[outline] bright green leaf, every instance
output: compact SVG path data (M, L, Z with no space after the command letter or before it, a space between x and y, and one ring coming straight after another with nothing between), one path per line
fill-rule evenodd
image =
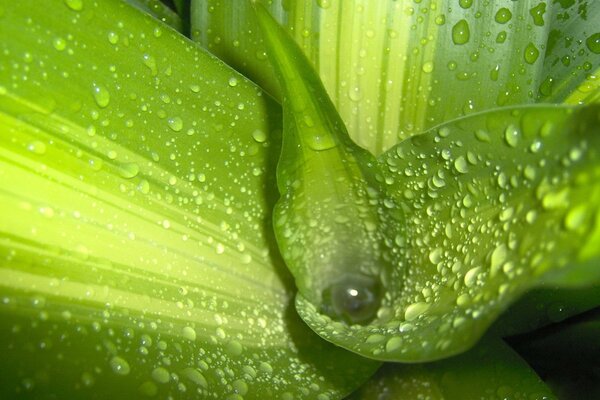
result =
M127 3L152 16L155 18L181 32L183 28L183 23L180 16L159 0L122 0ZM83 4L83 1L79 0L70 0L65 2L68 4L79 3Z
M351 137L360 145L377 154L403 139L456 117L496 107L544 101L576 103L598 101L600 58L596 50L600 19L600 2L543 2L538 0L482 2L472 1L455 2L450 6L441 1L388 0L367 2L354 0L282 1L264 1L273 15L295 39L315 67L347 127ZM275 77L269 66L248 2L216 2L209 0L193 0L192 5L193 37L216 55L257 82L271 93L279 93Z
M291 304L292 282L272 245L270 216L275 188L273 172L281 120L279 107L247 80L165 26L118 1L82 2L82 7L70 7L71 2L53 1L49 10L25 1L1 3L0 37L12 39L0 41L0 285L3 353L0 368L3 377L0 396L94 398L152 396L236 398L338 398L360 385L379 366L325 342L312 333L296 315Z
M583 285L599 281L597 266L600 246L600 188L597 184L600 174L600 106L582 108L529 106L487 112L451 122L403 142L379 158L389 172L380 178L388 184L388 193L395 193L406 220L406 234L397 237L394 246L404 260L384 282L390 282L377 318L367 326L345 325L319 313L313 304L297 296L296 306L303 319L321 336L341 346L369 357L385 360L410 361L432 360L455 354L471 347L498 315L527 290L547 281L567 285Z
M365 385L356 393L351 396L351 400L409 399L452 400L477 399L555 399L554 395L529 366L512 349L499 339L488 339L467 353L450 359L439 362L415 365L387 364Z

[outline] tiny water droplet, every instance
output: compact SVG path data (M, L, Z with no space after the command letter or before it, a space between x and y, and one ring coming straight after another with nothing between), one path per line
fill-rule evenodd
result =
M148 54L144 54L142 58L143 60L144 65L149 68L152 76L156 76L158 73L157 64L156 66L156 61L153 56L152 56Z
M104 86L96 84L93 84L93 91L92 91L94 99L96 103L99 107L103 108L107 107L110 101L110 94L106 88Z
M237 78L233 77L232 77L230 78L229 78L228 82L229 86L233 87L237 86L238 82Z
M317 0L317 4L320 8L324 9L328 9L331 5L331 0Z
M464 19L462 19L453 26L452 31L452 39L455 44L460 45L466 44L470 38L470 30L468 22Z

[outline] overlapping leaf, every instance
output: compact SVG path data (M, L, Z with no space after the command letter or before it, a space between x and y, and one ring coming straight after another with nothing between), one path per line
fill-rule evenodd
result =
M387 279L395 285L390 285L377 319L367 326L347 326L319 313L314 305L298 296L296 303L300 315L324 338L366 356L384 360L421 361L440 358L463 351L472 345L499 314L525 291L542 282L569 285L590 283L599 279L598 258L600 223L600 189L598 185L600 148L600 106L579 108L530 106L488 112L457 120L401 143L379 158L389 171L381 177L402 207L406 222L406 235L397 237L392 245L405 259Z
M249 82L160 23L117 1L52 1L42 8L27 1L0 3L0 239L0 287L2 324L1 396L91 398L154 396L162 398L232 398L340 397L355 388L378 366L322 341L299 320L290 305L292 283L270 244L270 212L273 190L273 160L278 144L279 108Z
M600 65L600 2L550 1L537 0L481 2L469 0L438 1L389 0L385 1L337 0L297 1L263 1L302 48L315 67L354 140L362 146L377 154L403 139L456 117L496 107L544 101L561 102L567 100L571 103L598 101L598 69ZM192 33L194 38L222 59L259 83L271 93L279 93L248 3L205 0L193 0L192 5Z

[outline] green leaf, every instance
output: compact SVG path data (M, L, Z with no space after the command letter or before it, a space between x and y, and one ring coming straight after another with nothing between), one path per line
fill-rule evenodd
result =
M368 2L333 0L303 1L261 1L295 39L318 72L351 137L361 146L377 155L403 139L457 117L492 108L543 101L576 103L598 101L598 74L600 59L596 50L600 8L598 2L544 2L537 0L482 2L466 0L444 6L438 2L416 2L409 0L393 0ZM192 38L273 94L279 95L276 78L268 63L248 2L216 2L209 0L193 0L192 5Z
M292 282L277 254L271 237L270 216L275 188L273 168L279 144L280 109L254 85L165 26L119 1L81 2L82 7L72 7L72 2L54 1L46 7L35 7L32 1L22 1L1 8L0 37L13 39L0 42L0 302L2 353L0 397L93 398L155 396L159 398L339 398L357 387L379 366L321 340L306 327L291 308Z
M532 287L549 282L566 285L583 285L599 281L597 264L600 246L600 188L597 184L599 176L600 107L596 105L582 108L535 106L496 110L457 120L401 143L379 158L388 171L382 178L387 184L388 193L396 194L406 221L405 234L396 238L395 247L404 259L384 281L396 283L388 286L377 318L367 326L345 325L319 313L313 304L301 298L296 298L296 306L301 316L319 335L343 347L371 358L411 362L437 359L461 352L472 346L505 308Z
M359 400L382 399L381 395L391 399L412 399L425 398L433 400L493 399L501 398L520 399L555 399L554 395L530 367L512 349L499 339L488 339L467 353L444 361L417 365L387 364L365 385L348 399Z

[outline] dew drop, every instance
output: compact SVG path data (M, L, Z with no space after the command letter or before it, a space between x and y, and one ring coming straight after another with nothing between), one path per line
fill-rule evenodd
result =
M110 94L106 88L104 86L96 84L93 84L93 89L92 91L94 99L96 103L99 107L103 108L107 107L110 101Z
M461 8L466 9L470 8L472 5L472 1L474 0L459 0L459 4Z
M511 11L507 8L501 8L496 12L495 17L495 21L500 24L505 24L511 20L512 16L512 15Z
M539 51L535 45L531 42L529 42L524 51L524 58L527 63L531 64L535 63L539 56Z
M455 44L460 45L466 44L470 38L470 31L468 22L464 19L462 19L453 26L452 31L452 39Z
M194 368L185 368L181 373L183 376L198 386L205 388L208 387L208 383L206 379L202 374L201 372Z
M402 344L403 341L401 337L391 337L387 342L385 348L386 352L393 352L401 348Z
M509 125L505 130L505 140L507 144L511 147L516 147L518 144L520 133L518 128L517 127L513 125Z
M164 383L162 384L168 383L170 379L170 375L168 371L165 368L161 367L156 367L151 373L152 378L157 382L160 383Z
M331 5L331 0L317 0L317 4L320 8L324 9L328 9Z
M262 130L258 129L256 129L252 134L253 139L257 142L259 143L263 143L266 141L267 137L266 133Z
M543 17L546 11L546 4L545 2L541 2L536 6L532 8L531 8L529 12L532 18L535 25L538 26L543 26L544 24L544 19Z
M469 271L468 270L464 277L464 282L467 287L469 287L473 286L476 282L481 269L480 267L473 267L475 268L471 268Z
M125 163L120 166L119 173L121 177L128 179L135 178L133 177L137 176L140 170L139 165L136 163Z
M188 340L191 341L195 341L197 336L196 332L193 327L187 326L182 329L182 336Z
M54 48L59 51L63 51L66 47L66 43L65 39L61 38L62 37L58 37L54 39L52 43Z
M416 319L423 314L430 308L430 304L423 302L419 302L410 305L406 308L404 317L406 321L412 321Z
M573 208L569 210L565 217L565 227L569 230L573 231L578 229L585 223L587 215L587 208L585 204Z
M596 54L600 54L600 32L598 32L593 34L586 39L586 45L588 49L592 52Z
M237 86L238 82L237 78L233 77L231 77L230 79L229 77L228 84L229 86L233 87Z
M45 143L36 140L28 144L27 149L29 151L35 154L42 155L46 152L47 148Z
M119 35L116 33L111 31L107 33L107 38L109 42L109 43L113 44L113 45L118 43L119 39Z
M382 294L381 283L374 277L361 274L346 274L323 291L323 309L326 314L339 318L349 324L365 324L374 319L380 306Z
M128 375L130 372L130 367L127 361L124 359L120 357L116 356L113 356L109 362L110 367L113 371L115 373L119 375Z
M236 393L242 396L246 395L248 391L248 386L246 382L243 380L239 379L232 382L232 386L235 392Z
M463 174L468 172L468 164L466 160L463 156L460 156L455 160L454 165L455 168L458 172Z
M144 54L142 58L143 60L144 65L150 70L152 76L156 76L158 72L156 61L152 56L148 54Z
M176 132L182 131L183 127L183 122L181 118L179 117L172 117L167 120L167 123L170 129Z

